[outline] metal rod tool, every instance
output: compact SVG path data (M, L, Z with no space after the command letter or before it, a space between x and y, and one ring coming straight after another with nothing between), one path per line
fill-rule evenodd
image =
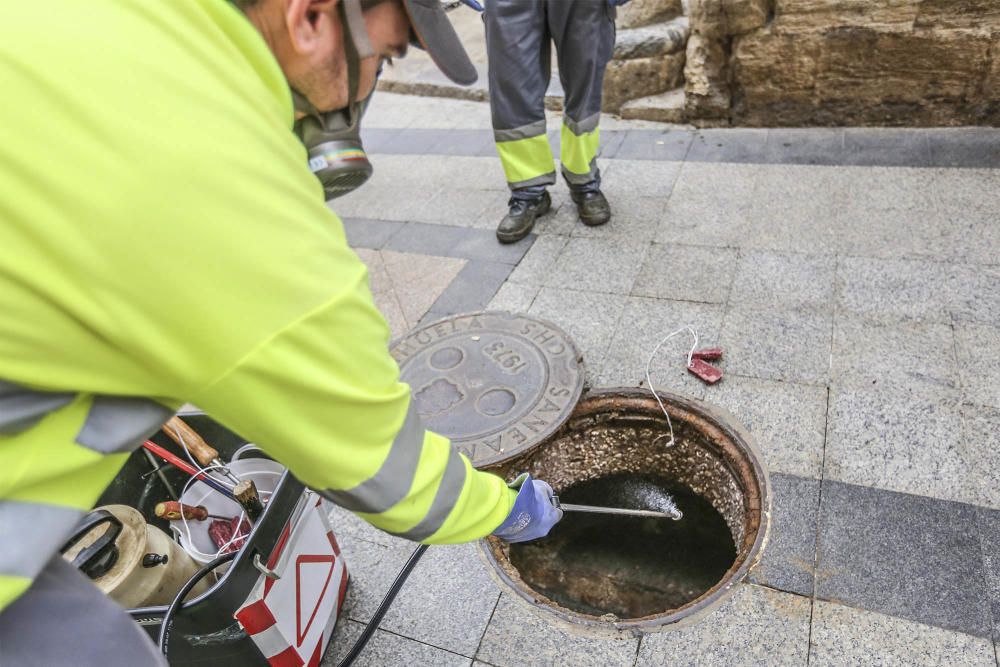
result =
M680 520L683 516L682 512L675 508L670 511L637 510L633 509L615 508L561 503L556 496L554 500L556 507L564 511L607 514L654 518L669 518L675 520Z

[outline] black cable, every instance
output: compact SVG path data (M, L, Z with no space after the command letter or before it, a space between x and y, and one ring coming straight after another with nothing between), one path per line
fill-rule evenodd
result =
M197 583L211 572L221 565L234 559L241 552L233 551L217 558L204 566L188 579L169 605L163 617L158 640L158 646L161 653L166 656L168 652L169 634L173 619L182 604L184 599Z
M337 667L349 667L365 647L411 572L423 554L427 549L427 545L421 544L416 548L402 568L383 599L374 613L371 619L344 659L339 663Z

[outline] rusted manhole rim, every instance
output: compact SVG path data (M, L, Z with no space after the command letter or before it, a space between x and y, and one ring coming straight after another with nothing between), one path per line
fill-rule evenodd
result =
M573 628L616 633L627 631L647 633L668 629L693 622L726 599L734 588L758 561L766 542L769 525L771 495L767 469L752 437L726 410L684 396L660 391L660 395L674 423L675 432L691 429L698 433L701 448L716 457L738 487L743 500L742 538L737 545L737 558L721 580L704 594L679 608L640 618L622 619L607 616L594 616L564 608L526 585L510 562L506 544L492 536L479 543L492 572L502 585L544 614ZM547 447L573 435L593 428L614 426L666 432L666 420L651 392L639 389L604 389L592 392L582 399L566 424L535 450L492 468L493 472L508 478L523 470L531 470L533 462L543 457Z

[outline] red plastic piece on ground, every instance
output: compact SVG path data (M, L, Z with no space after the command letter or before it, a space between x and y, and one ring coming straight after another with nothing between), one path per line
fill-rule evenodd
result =
M722 371L700 359L694 357L688 367L689 372L695 375L708 384L715 384L724 377Z
M712 348L704 348L700 350L697 350L692 353L692 359L699 359L709 361L713 361L721 359L723 356L723 352L722 348L714 347Z

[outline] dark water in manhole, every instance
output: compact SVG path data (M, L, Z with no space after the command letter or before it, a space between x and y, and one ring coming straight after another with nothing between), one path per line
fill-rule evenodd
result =
M593 615L613 614L624 619L666 613L695 599L717 584L736 560L736 547L725 520L707 500L683 486L655 476L622 475L593 479L570 487L559 494L562 502L641 509L661 509L665 491L671 495L684 516L680 521L567 512L546 539L510 546L510 560L527 586L570 610Z

